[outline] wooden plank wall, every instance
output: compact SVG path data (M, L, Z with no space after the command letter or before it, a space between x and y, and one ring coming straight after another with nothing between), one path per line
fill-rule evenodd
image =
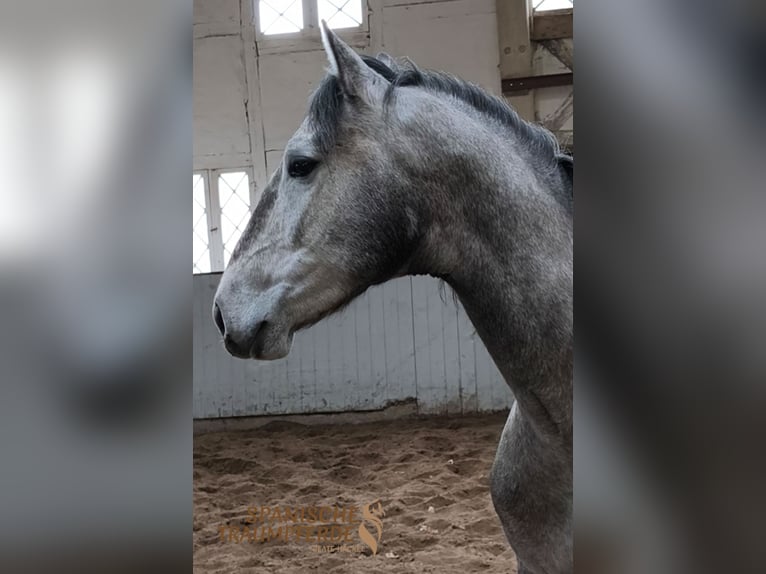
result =
M343 313L329 317L313 327L297 334L291 353L286 359L270 362L236 359L226 354L211 316L212 301L220 274L193 275L194 301L194 366L193 385L195 418L214 418L243 416L374 410L396 401L416 399L419 412L426 414L460 414L509 408L513 400L510 392L463 310L448 289L440 291L437 280L424 277L398 279L372 289L353 303Z

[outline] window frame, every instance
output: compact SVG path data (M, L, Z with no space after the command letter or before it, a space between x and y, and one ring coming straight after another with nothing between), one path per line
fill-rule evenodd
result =
M302 2L304 26L301 31L277 34L263 34L260 29L260 0L252 0L252 16L256 42L259 54L274 54L297 51L322 50L321 34L319 28L318 9L317 0L297 0ZM368 47L370 43L369 22L369 11L368 0L359 0L362 4L362 22L358 27L332 29L352 47L359 48Z
M215 231L217 231L220 238L220 226L216 229L212 223L211 202L210 170L203 169L193 170L193 175L199 175L202 179L204 194L206 225L208 260L210 271L205 272L195 273L193 267L192 272L193 276L198 275L204 275L214 273L213 256L212 258L213 248L212 243Z
M200 275L221 273L225 270L224 247L221 225L221 212L219 186L219 176L226 173L245 173L248 179L249 203L249 208L251 215L257 203L258 199L252 166L246 167L237 167L210 169L201 169L193 170L193 175L200 175L203 179L203 183L205 187L205 194L207 225L208 247L210 262L210 271L203 273L193 273L193 275Z
M539 10L539 8L534 6L534 0L531 0L531 13L534 14L538 13L541 14L548 14L552 12L561 12L569 10L569 11L573 10L573 0L568 0L570 3L570 5L565 7L551 8L547 9ZM538 5L543 5L546 0L541 0Z

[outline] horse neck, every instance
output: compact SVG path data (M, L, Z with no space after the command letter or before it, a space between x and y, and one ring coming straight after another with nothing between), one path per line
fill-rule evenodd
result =
M508 143L498 141L490 166L471 170L472 175L463 174L456 180L460 183L433 195L439 204L430 206L431 222L426 236L425 259L432 267L425 272L441 277L455 290L478 333L513 392L521 411L550 432L571 437L572 335L572 218L556 200L557 189L550 189L563 178L536 171L535 160L521 158Z

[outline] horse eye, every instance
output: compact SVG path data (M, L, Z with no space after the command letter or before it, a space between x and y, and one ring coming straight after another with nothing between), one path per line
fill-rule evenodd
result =
M288 174L292 177L306 177L312 172L318 163L316 160L304 157L300 157L290 160L288 167Z

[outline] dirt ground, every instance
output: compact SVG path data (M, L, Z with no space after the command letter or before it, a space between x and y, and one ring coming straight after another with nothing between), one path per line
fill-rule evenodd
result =
M282 573L329 572L341 574L376 573L516 573L516 563L491 504L487 476L506 416L500 414L461 418L429 418L334 426L310 426L276 421L256 430L210 433L194 437L194 571L200 573ZM255 525L253 512L260 507L348 507L365 505L379 499L382 510L382 536L375 555L362 543L355 524L353 530L354 544L339 552L336 546L312 543L305 540L258 540L243 534ZM375 534L371 523L364 524Z

